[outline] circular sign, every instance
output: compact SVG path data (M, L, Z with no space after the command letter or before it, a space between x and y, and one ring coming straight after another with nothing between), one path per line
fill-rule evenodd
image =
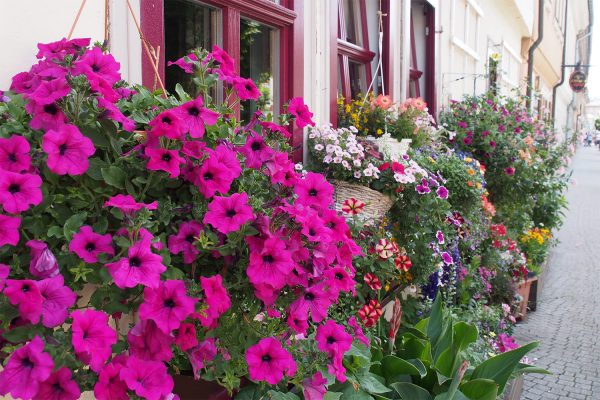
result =
M576 70L571 73L569 80L569 84L571 88L574 92L582 92L584 89L586 84L587 76L584 72L579 70Z

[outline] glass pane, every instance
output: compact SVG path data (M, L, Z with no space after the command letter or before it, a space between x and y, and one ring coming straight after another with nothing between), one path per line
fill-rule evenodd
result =
M240 76L252 78L261 94L258 101L242 101L241 119L248 122L255 111L259 109L266 113L271 112L275 114L279 111L277 106L279 102L279 79L278 30L252 20L241 19L240 24Z
M343 86L344 84L342 78L343 58L344 57L340 56L338 58L338 70L338 96L343 96L343 91L344 87Z
M165 0L164 6L165 24L165 45L166 61L174 61L188 54L192 50L199 47L211 49L214 44L219 43L218 27L218 10L199 3L183 0ZM180 68L176 66L165 67L166 87L168 91L173 92L176 84L180 83L187 92L195 95L195 87L192 81L192 75L186 73Z
M366 65L350 61L349 66L349 72L350 86L352 98L357 98L355 97L360 93L366 94L365 93L367 89L366 82L366 75L365 66Z
M360 7L356 0L343 0L344 13L344 17L346 33L346 41L357 45L362 46L361 24L361 20Z

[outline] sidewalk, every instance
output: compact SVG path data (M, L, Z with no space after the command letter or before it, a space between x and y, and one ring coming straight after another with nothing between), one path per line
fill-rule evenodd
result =
M600 399L600 200L600 152L597 147L591 148L580 147L573 164L575 185L571 186L568 194L569 206L564 225L557 236L561 243L552 251L549 267L546 272L536 312L529 313L528 321L517 326L515 336L520 344L539 339L542 345L530 356L537 359L535 364L551 371L552 375L526 375L522 400L592 399Z

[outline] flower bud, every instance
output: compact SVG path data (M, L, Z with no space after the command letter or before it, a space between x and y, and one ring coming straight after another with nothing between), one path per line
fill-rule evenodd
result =
M26 244L30 249L30 262L29 271L34 276L41 279L51 278L59 274L59 266L56 258L45 242L37 240L29 240Z

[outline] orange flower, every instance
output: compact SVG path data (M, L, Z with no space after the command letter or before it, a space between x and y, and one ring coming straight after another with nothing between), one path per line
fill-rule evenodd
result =
M471 187L473 186L473 182L472 181L468 181L467 184L470 188Z
M393 101L389 95L384 96L380 93L376 98L371 101L371 105L374 106L378 107L384 110L386 110L393 105Z

